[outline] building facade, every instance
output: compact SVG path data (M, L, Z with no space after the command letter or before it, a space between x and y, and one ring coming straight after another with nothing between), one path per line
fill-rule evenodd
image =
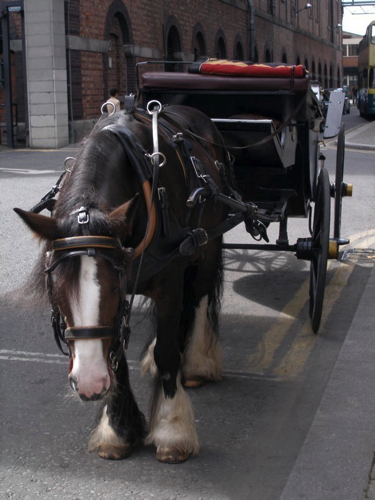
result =
M101 105L108 97L110 88L118 88L120 96L137 91L137 72L145 69L137 64L146 61L169 61L165 64L156 63L148 68L184 71L183 63L210 57L267 62L283 62L291 64L305 64L314 80L319 80L324 88L342 86L342 8L340 0L261 0L61 0L6 1L1 0L2 32L0 55L3 60L4 74L10 73L12 108L17 104L18 114L18 129L24 127L24 139L31 148L46 147L56 148L78 140L91 129L100 114ZM9 102L9 89L3 84L0 93L0 102ZM4 123L4 110L0 109L0 121ZM22 6L20 11L8 9L13 6ZM9 43L5 39L4 29L9 35Z
M358 86L358 58L359 44L363 37L359 35L345 32L343 34L343 71L344 79L343 84L351 88Z

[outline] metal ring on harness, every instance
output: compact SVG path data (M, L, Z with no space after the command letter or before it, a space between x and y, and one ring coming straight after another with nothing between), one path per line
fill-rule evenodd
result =
M160 102L156 100L152 100L147 103L147 107L146 108L148 113L151 115L155 113L159 113L162 109L162 106ZM151 105L154 105L154 108L152 109L151 110Z
M103 107L108 105L112 106L113 110L111 113L108 113L108 116L110 116L114 114L116 110L115 104L110 101L106 101L101 107L101 114L103 115L105 112Z
M144 155L151 159L152 164L155 165L154 158L154 157L159 156L161 156L163 159L162 163L158 164L158 167L160 167L164 166L166 162L166 158L164 154L160 152L155 152L151 154L147 154L147 153Z
M65 171L70 173L71 172L71 168L67 167L67 163L71 160L76 161L76 158L74 157L67 157L64 161L63 166L65 170Z

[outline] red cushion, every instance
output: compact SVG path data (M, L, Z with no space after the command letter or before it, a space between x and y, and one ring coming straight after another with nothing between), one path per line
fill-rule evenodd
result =
M237 76L279 78L304 78L307 73L303 65L286 65L281 63L259 64L225 60L209 59L202 63L193 63L189 69L190 72L197 73L218 75Z

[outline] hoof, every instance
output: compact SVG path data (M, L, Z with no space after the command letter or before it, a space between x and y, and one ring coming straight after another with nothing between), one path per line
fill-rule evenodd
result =
M159 448L156 453L156 458L159 462L171 464L177 464L182 463L186 461L190 458L191 454L192 453L176 449L168 448Z
M108 460L119 460L127 458L131 455L133 449L131 445L116 446L114 445L106 445L104 444L99 447L98 451L98 455L102 458Z
M186 388L197 388L203 385L205 381L204 380L203 378L197 377L195 378L191 378L184 380L183 385Z

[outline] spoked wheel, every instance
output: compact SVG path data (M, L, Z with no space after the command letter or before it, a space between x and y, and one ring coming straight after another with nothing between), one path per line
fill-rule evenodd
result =
M342 206L343 186L344 165L345 147L345 125L342 121L341 125L340 130L338 137L337 147L336 166L336 173L334 193L334 238L340 239L341 229L341 218Z
M314 333L318 332L321 320L324 296L326 277L327 263L329 251L330 210L330 185L328 171L324 168L322 168L319 175L315 201L313 225L311 239L310 289L310 293L309 312Z

